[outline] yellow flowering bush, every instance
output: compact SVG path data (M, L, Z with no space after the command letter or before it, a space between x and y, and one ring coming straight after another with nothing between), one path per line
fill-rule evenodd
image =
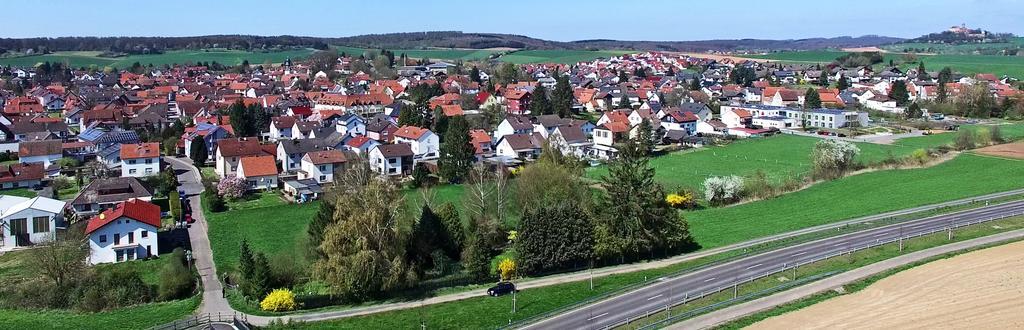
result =
M696 201L695 197L693 193L689 191L684 191L677 193L673 193L666 196L665 200L668 205L674 208L681 208L688 209L692 208L696 206Z
M297 304L295 300L295 295L288 289L275 289L264 298L260 305L261 309L268 311L289 311L297 308Z
M516 267L515 262L510 258L505 258L499 263L498 268L500 272L501 278L502 281L510 280L514 274Z

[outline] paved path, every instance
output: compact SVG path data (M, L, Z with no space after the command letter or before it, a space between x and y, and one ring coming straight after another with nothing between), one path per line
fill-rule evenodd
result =
M1024 238L1024 230L1017 230L994 235L945 245L911 253L865 266L793 289L703 315L671 325L667 329L706 329L749 315L785 304L844 285L852 283L873 275L940 255L1007 241Z
M586 280L592 276L596 278L610 275L664 267L671 265L721 253L749 248L761 244L815 232L834 229L853 224L882 220L890 217L920 212L945 207L965 204L977 201L1024 193L1024 189L1016 190L896 211L807 228L795 231L761 238L726 246L654 261L606 267L593 270L562 274L526 280L518 284L519 288L526 289ZM207 234L207 222L201 208L199 195L203 189L200 172L193 166L188 158L179 158L167 157L167 161L178 172L178 179L193 208L193 216L196 220L189 229L191 244L203 287L203 300L197 313L243 314L232 309L224 297L222 284L218 279ZM382 304L339 310L296 314L279 317L265 317L245 314L251 324L264 325L275 319L313 321L334 319L423 306L460 300L485 295L483 289L464 292L405 302Z
M845 254L852 251L939 231L944 231L971 223L1024 215L1024 200L1007 203L909 221L903 223L863 230L757 254L742 259L708 267L674 277L656 280L638 289L567 311L524 327L530 329L548 329L611 328L645 316L679 303L688 298L701 297L744 283L780 272L787 274L794 267Z
M209 239L207 233L208 229L207 222L203 213L199 195L203 189L200 173L187 158L180 159L171 157L165 158L177 174L180 185L179 189L184 191L193 210L192 215L195 221L188 229L191 246L196 267L201 279L201 283L203 287L203 295L201 304L197 313L224 314L230 314L235 313L223 295L223 287L217 276L216 268L213 262Z

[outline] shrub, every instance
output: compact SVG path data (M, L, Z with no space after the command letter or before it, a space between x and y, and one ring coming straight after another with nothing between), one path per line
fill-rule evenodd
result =
M206 208L212 212L222 212L226 210L226 205L222 197L213 191L208 189L209 190L204 190L201 196L203 202L206 206Z
M158 298L163 301L184 298L192 294L194 290L194 281L190 270L185 259L185 254L183 248L176 248L169 257L173 259L161 269L160 276L160 280L158 284Z
M295 296L289 289L275 289L264 298L260 303L260 308L266 311L273 311L277 312L284 311L290 311L297 308L297 304L295 300Z
M976 147L976 139L975 132L967 129L962 129L958 134L954 141L954 148L957 150L965 150L972 149Z
M989 138L992 143L1002 143L1006 142L1006 141L1001 132L1000 126L996 125L997 126L993 126L989 129L989 133L990 137Z
M854 166L854 158L860 153L860 149L852 143L835 139L823 139L816 143L812 152L813 172L815 178L819 178L830 179L839 177Z
M923 149L916 149L911 153L910 157L911 159L919 164L923 165L923 164L927 163L930 158L930 156L927 150Z
M499 263L498 268L500 272L501 278L503 280L508 280L512 279L516 269L516 263L510 258L505 258Z
M717 205L722 205L737 201L741 197L741 193L743 188L743 179L738 176L732 175L733 176L715 177L711 177L705 180L703 184L705 199L710 203Z

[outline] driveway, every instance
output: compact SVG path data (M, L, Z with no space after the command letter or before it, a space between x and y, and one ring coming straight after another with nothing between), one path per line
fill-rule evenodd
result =
M172 166L178 178L180 185L179 189L184 191L193 211L192 215L195 221L188 229L195 265L200 276L203 289L203 296L198 312L214 314L218 313L229 314L235 313L223 295L223 287L217 276L216 268L213 262L209 239L207 234L208 226L202 208L199 195L203 190L201 175L188 158L166 157L167 162Z

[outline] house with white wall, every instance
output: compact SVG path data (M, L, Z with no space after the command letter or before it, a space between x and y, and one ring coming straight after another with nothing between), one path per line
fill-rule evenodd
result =
M131 144L123 144L120 149L121 167L121 176L125 177L129 176L134 177L145 177L159 174L161 160L160 151L160 143L156 142L151 143Z
M406 175L411 174L413 163L413 152L410 145L406 143L400 143L396 144L383 144L377 145L371 148L368 154L371 169L383 175L393 176Z
M408 143L414 154L414 161L434 159L439 157L439 137L431 131L427 129L414 126L402 126L394 133L395 143Z
M26 247L35 244L44 243L56 239L56 231L58 226L63 226L63 212L66 202L43 197L30 198L7 195L0 195L0 232L2 232L2 240L0 240L0 251L10 250L19 247Z
M312 179L321 184L334 181L334 174L337 170L342 169L347 160L344 154L341 150L334 149L332 150L327 150L308 152L301 160L301 169L298 173L298 179Z
M88 220L85 232L88 237L90 251L88 259L89 264L114 263L147 258L158 255L158 246L157 233L161 223L160 216L160 207L155 204L136 199L130 199L104 211Z
M248 190L268 190L277 188L278 184L277 179L278 172L277 165L273 156L255 156L251 157L244 157L240 160L236 175L240 178L246 181Z
M42 140L38 141L23 141L19 143L18 148L19 163L43 163L44 167L48 169L57 164L56 161L63 157L62 148L62 142L59 140Z

